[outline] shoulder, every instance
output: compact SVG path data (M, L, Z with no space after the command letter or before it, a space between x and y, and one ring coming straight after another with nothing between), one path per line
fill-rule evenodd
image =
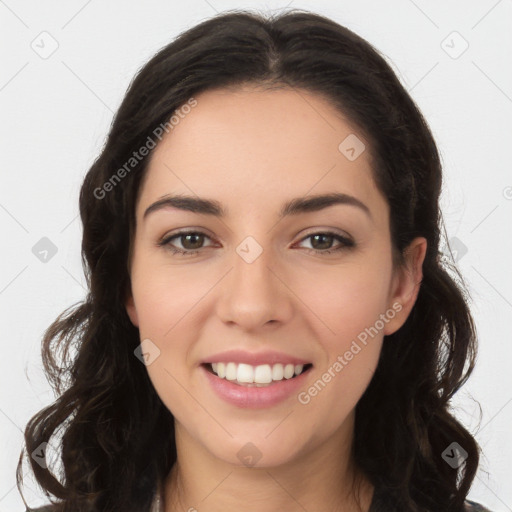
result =
M463 512L492 512L487 508L478 503L468 500L466 500L465 505L465 511Z

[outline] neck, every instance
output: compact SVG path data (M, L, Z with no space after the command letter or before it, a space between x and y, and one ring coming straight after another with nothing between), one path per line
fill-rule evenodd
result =
M214 457L187 435L186 431L177 424L176 435L177 461L164 482L164 512L176 510L211 512L223 512L238 511L255 512L263 509L267 512L318 510L337 512L369 512L374 489L369 481L355 466L351 454L353 423L352 417L338 432L327 441L297 455L292 459L278 466L266 467L249 467L234 465Z

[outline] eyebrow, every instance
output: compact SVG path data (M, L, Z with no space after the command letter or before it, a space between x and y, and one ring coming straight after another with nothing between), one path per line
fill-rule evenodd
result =
M339 204L353 206L358 208L364 212L372 219L371 213L368 207L358 199L350 195L341 193L330 193L328 194L307 196L294 198L284 204L279 214L279 218L283 218L287 216L311 212L319 211L328 207ZM210 215L221 218L227 217L227 212L218 201L194 196L182 195L165 195L148 207L143 214L143 221L150 213L167 208L174 208L199 214Z

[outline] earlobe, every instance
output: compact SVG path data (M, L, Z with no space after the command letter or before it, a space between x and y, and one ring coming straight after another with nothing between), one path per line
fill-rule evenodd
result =
M397 269L393 279L390 297L389 307L394 309L397 313L392 320L387 323L384 332L385 335L393 334L405 323L416 301L423 276L423 263L425 258L427 246L427 240L423 237L416 237L409 245L404 252L404 265Z
M133 296L131 292L129 292L125 302L125 307L128 315L132 323L135 327L139 327L138 317L134 301Z

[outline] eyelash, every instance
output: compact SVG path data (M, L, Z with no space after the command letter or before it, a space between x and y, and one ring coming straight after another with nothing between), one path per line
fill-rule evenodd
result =
M351 239L329 231L320 231L309 234L299 241L301 242L316 235L323 235L330 236L342 243L340 246L334 249L319 250L317 249L310 249L306 248L307 251L315 254L326 255L355 247L355 243ZM177 255L190 256L199 252L202 249L192 250L186 250L178 249L170 245L171 240L189 235L203 235L208 238L211 237L200 231L183 231L164 238L156 244L160 247L168 245L168 250Z

